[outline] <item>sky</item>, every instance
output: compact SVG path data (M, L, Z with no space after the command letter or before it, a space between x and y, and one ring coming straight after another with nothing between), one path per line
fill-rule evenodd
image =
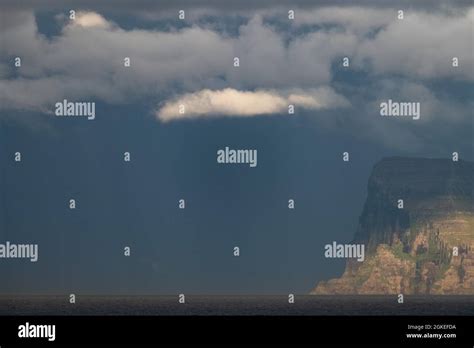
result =
M308 293L319 281L342 274L344 261L324 258L324 245L334 241L345 243L352 241L366 195L368 177L375 163L386 156L449 158L455 150L463 160L473 160L473 30L474 8L469 1L355 1L349 5L341 1L298 1L288 4L282 1L144 1L132 2L119 1L112 7L104 1L73 1L66 7L57 1L29 2L1 1L0 82L0 242L38 243L39 261L0 259L0 293L169 294L259 294ZM216 162L216 151L228 147L236 149L258 149L258 166L223 165ZM64 100L95 102L95 119L55 116L55 104ZM380 102L389 100L421 103L421 117L380 117ZM342 152L350 152L350 162L342 162ZM22 162L14 162L14 152L22 152ZM131 152L131 162L123 162L123 152ZM295 199L295 210L288 209L288 199ZM131 256L124 257L124 246L131 246ZM77 208L69 209L70 198L77 200ZM180 198L186 201L186 209L177 208ZM240 257L233 256L233 247L240 247ZM15 67L15 57L21 58L21 67ZM288 105L294 105L294 114L288 114ZM177 17L182 9L186 19ZM123 66L128 56L131 66ZM342 66L346 56L350 66Z

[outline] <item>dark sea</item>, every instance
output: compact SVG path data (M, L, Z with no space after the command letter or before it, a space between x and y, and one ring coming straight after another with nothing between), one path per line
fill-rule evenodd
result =
M383 316L388 315L453 315L470 316L474 315L474 296L405 296L403 304L398 303L396 296L331 296L295 295L295 303L289 304L287 295L277 296L217 296L187 295L185 304L178 303L178 296L85 296L77 295L75 304L69 304L69 296L10 296L1 295L0 300L0 315L154 315L200 315L204 316L215 315L223 316L228 315L256 315L270 316L274 315L303 316L347 315L352 316L375 315Z

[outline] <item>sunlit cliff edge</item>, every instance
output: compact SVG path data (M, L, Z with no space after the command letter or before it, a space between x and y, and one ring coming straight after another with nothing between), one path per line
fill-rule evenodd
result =
M460 160L456 162L449 159L435 159L391 157L379 161L374 167L368 182L368 192L353 243L364 243L366 247L365 261L359 262L352 259L347 261L345 270L341 277L319 282L311 294L474 294L474 204L473 195L474 163ZM403 199L403 209L399 209L397 203L399 199Z

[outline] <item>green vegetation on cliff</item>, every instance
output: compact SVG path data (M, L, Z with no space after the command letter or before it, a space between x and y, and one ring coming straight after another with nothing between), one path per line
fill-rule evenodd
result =
M318 294L395 294L399 293L412 294L474 294L474 240L474 208L473 191L474 163L463 161L456 162L440 159L423 159L395 157L384 159L375 165L368 184L368 196L359 220L359 226L353 242L367 245L367 254L364 263L348 262L344 274L339 278L321 282L312 292ZM397 207L398 199L403 199L404 205L403 210Z

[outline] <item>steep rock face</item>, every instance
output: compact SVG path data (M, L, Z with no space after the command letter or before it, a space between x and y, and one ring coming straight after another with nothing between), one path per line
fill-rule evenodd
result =
M374 167L368 183L368 194L353 242L366 244L366 260L362 263L348 260L345 272L340 278L320 282L312 292L316 294L395 294L399 293L412 294L474 294L474 204L473 195L474 163L463 161L455 162L443 159L432 159L391 157L381 160ZM403 210L398 207L400 198L403 202Z

